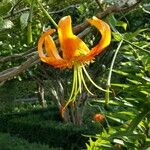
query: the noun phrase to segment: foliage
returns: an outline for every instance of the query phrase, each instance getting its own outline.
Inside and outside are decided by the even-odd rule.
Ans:
[[[95,128],[92,129],[85,125],[81,127],[82,126],[76,126],[72,124],[68,123],[69,124],[64,124],[55,112],[56,112],[55,108],[51,108],[51,110],[45,109],[38,110],[29,112],[23,113],[10,114],[2,115],[0,121],[0,130],[3,132],[8,132],[14,135],[25,138],[26,139],[30,142],[35,142],[47,144],[50,146],[57,147],[62,147],[65,149],[70,149],[71,146],[73,150],[74,149],[80,149],[80,148],[85,146],[84,144],[87,140],[87,138],[82,136],[81,134],[93,134],[99,131],[99,127]],[[56,121],[57,117],[59,119]]]
[[[25,149],[32,150],[34,149],[39,150],[54,150],[52,149],[51,149],[47,146],[49,145],[43,145],[35,143],[32,143],[32,144],[27,141],[26,140],[15,137],[13,137],[8,134],[0,133],[0,145],[1,149],[6,150],[27,150]]]
[[[87,144],[87,150],[120,149],[126,149],[130,150],[147,149],[150,147],[150,140],[149,129],[150,119],[149,121],[150,113],[149,109],[150,107],[150,74],[149,70],[150,64],[150,60],[149,56],[150,54],[148,40],[150,38],[149,33],[149,26],[144,20],[148,18],[144,17],[141,21],[141,25],[137,24],[139,28],[135,30],[134,25],[125,29],[124,26],[125,23],[119,24],[126,30],[125,32],[120,28],[117,27],[117,20],[112,15],[109,19],[112,28],[115,41],[123,41],[123,43],[119,49],[112,72],[111,81],[110,85],[113,92],[111,95],[109,103],[106,108],[102,100],[96,100],[91,103],[92,107],[96,106],[100,108],[101,113],[103,113],[106,117],[107,128],[104,128],[102,133],[98,134],[94,137],[92,136],[89,141],[89,144]],[[137,19],[133,20],[132,16],[126,14],[126,19],[130,18],[128,23],[130,26],[130,20],[132,17],[132,22],[136,23]],[[148,15],[143,12],[137,8],[138,12],[135,13],[140,13],[141,16]]]
[[[59,119],[58,113],[52,113],[52,116],[46,113],[43,116],[43,113],[37,115],[30,113],[26,116],[9,115],[1,118],[1,130],[10,132],[26,138],[33,141],[39,141],[47,144],[52,143],[56,146],[65,146],[69,149],[71,146],[77,149],[81,144],[84,148],[84,142],[88,142],[80,135],[84,133],[86,138],[89,137],[89,143],[86,144],[88,150],[109,149],[118,149],[128,150],[148,149],[150,146],[150,116],[149,112],[150,104],[150,59],[149,55],[150,51],[149,46],[150,34],[149,5],[148,0],[143,0],[136,9],[129,8],[127,12],[122,11],[116,14],[111,13],[107,17],[103,19],[109,23],[112,29],[112,41],[110,47],[92,62],[88,69],[95,82],[107,89],[107,93],[102,93],[93,88],[88,84],[89,88],[94,91],[95,97],[91,97],[83,92],[79,98],[82,100],[84,107],[78,108],[78,113],[82,115],[83,123],[87,123],[93,132],[98,127],[100,133],[93,136],[87,136],[91,133],[86,131],[86,127],[79,127],[75,128],[71,123],[63,124]],[[0,53],[1,59],[5,58],[5,61],[0,62],[0,71],[17,68],[21,64],[33,56],[36,52],[36,47],[38,39],[41,33],[49,27],[54,28],[51,22],[35,1],[28,0],[22,1],[10,0],[2,0],[0,3]],[[11,80],[4,83],[0,90],[1,100],[0,112],[4,113],[14,111],[14,106],[17,111],[32,109],[35,106],[25,105],[16,107],[14,101],[17,98],[35,96],[36,84],[39,82],[44,84],[46,99],[52,99],[57,106],[61,103],[63,104],[64,100],[70,92],[72,79],[71,78],[72,71],[66,70],[58,70],[46,65],[42,63],[38,63],[24,72],[20,75],[13,77],[16,80]],[[132,1],[128,0],[124,1],[120,0],[116,1],[115,0],[99,1],[102,3],[97,3],[97,1],[87,0],[80,1],[78,0],[69,0],[61,1],[57,0],[45,1],[39,1],[57,23],[62,16],[71,15],[73,19],[73,26],[83,22],[87,18],[89,18],[99,12],[101,12],[114,3],[125,8],[129,6]],[[96,30],[92,28],[86,37],[82,38],[90,47],[97,42],[99,36]],[[99,113],[106,117],[104,122],[92,122],[92,115]],[[74,111],[70,110],[69,113],[73,115]],[[17,84],[16,79],[23,85]],[[16,56],[9,59],[7,58],[10,56]],[[59,122],[54,121],[56,117]],[[55,40],[58,35],[54,35]],[[51,118],[53,121],[47,121]],[[138,3],[138,0],[133,1]],[[66,141],[63,140],[66,136]],[[69,146],[68,141],[71,141]]]
[[[2,86],[0,89],[1,96],[0,97],[0,101],[3,105],[0,106],[0,113],[6,113],[11,112],[18,111],[18,109],[23,109],[23,106],[27,109],[24,103],[28,103],[20,100],[22,99],[35,98],[36,96],[35,91],[36,93],[36,87],[37,89],[35,82],[30,82],[32,81],[26,82],[21,82],[17,80],[12,80],[10,81],[5,83],[5,86]],[[36,101],[31,104],[31,105],[35,105],[37,107]],[[33,107],[28,105],[28,109],[29,107],[33,108]],[[30,87],[29,85],[30,83]]]
[[[5,36],[0,36],[1,43],[0,48],[4,50],[0,52],[1,58],[7,58],[7,56],[13,56],[21,53],[21,57],[12,58],[4,61],[6,63],[1,63],[0,70],[6,70],[9,68],[16,67],[28,59],[30,55],[34,54],[33,51],[35,49],[38,38],[43,30],[45,30],[50,27],[54,28],[53,24],[49,20],[36,1],[30,1],[26,0],[21,2],[11,1],[11,5],[9,9],[4,13],[0,15],[3,21],[7,20],[11,21],[13,25],[9,29],[2,26],[0,32],[2,33],[6,33]],[[27,84],[27,80],[35,80],[35,86],[32,81],[31,87],[29,84],[19,88],[19,85],[14,85],[14,88],[18,88],[16,93],[13,93],[14,89],[10,90],[13,94],[11,97],[11,93],[6,94],[5,90],[7,90],[7,81],[4,85],[4,91],[0,91],[4,94],[1,101],[5,101],[5,96],[9,95],[7,101],[10,106],[9,109],[7,106],[2,108],[2,112],[8,108],[7,112],[9,111],[13,111],[14,105],[14,100],[21,96],[28,97],[28,93],[25,92],[28,88],[31,95],[35,95],[33,91],[30,91],[30,89],[35,90],[36,83],[40,83],[44,84],[45,91],[50,95],[51,94],[48,98],[54,99],[54,103],[58,105],[66,103],[64,101],[70,92],[71,85],[70,82],[71,79],[70,74],[73,72],[66,70],[67,71],[62,71],[50,68],[50,67],[44,64],[39,63],[30,69],[26,70],[26,72],[21,75],[13,77],[20,81],[23,86],[23,79]],[[42,4],[44,7],[51,15],[56,22],[64,15],[71,15],[73,19],[73,25],[80,23],[88,17],[91,17],[92,14],[97,12],[98,7],[96,3],[91,1],[82,1],[84,2],[74,1],[70,1],[61,2],[57,5],[58,1],[54,1],[44,2],[43,0]],[[65,10],[61,10],[58,13],[57,10],[61,7],[65,7]],[[42,82],[46,79],[50,86]],[[57,35],[54,35],[54,39],[56,39]],[[70,7],[71,2],[74,4]],[[12,37],[15,37],[13,41]],[[11,103],[9,104],[9,99]],[[12,81],[8,81],[8,83]]]

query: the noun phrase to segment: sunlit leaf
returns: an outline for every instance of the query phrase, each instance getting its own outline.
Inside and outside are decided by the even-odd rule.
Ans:
[[[142,77],[143,79],[149,82],[150,82],[150,78],[148,77]]]
[[[128,81],[136,85],[141,85],[142,83],[138,81],[129,79],[127,79]]]
[[[121,145],[125,145],[124,141],[119,139],[114,139],[113,142]]]
[[[133,39],[134,38],[142,32],[146,31],[147,30],[149,29],[138,29],[140,30],[136,30],[135,32],[128,32],[124,34],[124,39],[129,40]]]
[[[130,116],[134,116],[136,115],[132,112],[126,111],[122,111],[117,113],[122,114]]]
[[[113,86],[125,88],[129,88],[129,85],[127,84],[122,84],[112,83],[111,85]]]
[[[120,34],[116,32],[112,32],[112,34],[115,40],[117,41],[121,41],[122,39],[122,38],[121,34]]]
[[[123,27],[123,28],[125,31],[127,27],[127,23],[126,23],[122,21],[117,21],[116,26]]]
[[[29,14],[28,12],[24,13],[23,13],[20,18],[20,23],[23,30],[26,26],[27,27],[28,22]]]
[[[121,71],[122,70],[114,70],[112,71],[120,75],[124,76],[128,76],[129,74],[129,73]]]
[[[150,95],[150,93],[146,91],[139,91],[142,93],[146,95]]]
[[[116,117],[111,116],[107,115],[107,119],[108,118],[114,121],[122,124],[124,122],[122,120]]]
[[[6,20],[1,20],[0,22],[0,26],[1,30],[4,29],[8,29],[12,28],[14,24],[12,24],[14,23],[10,20],[4,19]]]

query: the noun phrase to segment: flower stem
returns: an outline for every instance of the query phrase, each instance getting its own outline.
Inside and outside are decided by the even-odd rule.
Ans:
[[[41,9],[51,22],[55,27],[56,29],[58,26],[51,16],[49,14],[47,11],[46,9],[45,11],[45,9],[39,0],[37,0],[38,3]]]
[[[105,105],[108,106],[110,98],[110,93],[111,81],[112,71],[115,61],[116,58],[120,48],[123,42],[123,40],[121,40],[116,50],[112,60],[109,72],[107,82],[106,88],[105,99]]]
[[[34,0],[31,2],[29,15],[27,29],[27,43],[29,44],[33,42],[32,29],[32,20],[33,12],[33,8]]]

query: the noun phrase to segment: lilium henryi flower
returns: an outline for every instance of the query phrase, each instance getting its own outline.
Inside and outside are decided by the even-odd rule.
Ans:
[[[40,59],[44,62],[56,68],[74,68],[73,81],[72,90],[69,99],[64,107],[62,111],[64,110],[67,105],[71,102],[74,102],[79,92],[80,94],[83,86],[90,94],[92,94],[93,95],[88,88],[84,80],[83,71],[85,75],[94,86],[101,90],[104,90],[96,84],[94,82],[91,78],[87,72],[85,68],[85,65],[92,61],[95,57],[97,55],[102,52],[104,48],[108,46],[110,43],[111,37],[111,33],[109,25],[96,17],[87,20],[90,24],[96,27],[101,34],[101,38],[97,45],[90,50],[88,47],[80,38],[73,34],[72,27],[71,17],[70,16],[66,16],[62,18],[61,18],[58,24],[57,33],[58,31],[58,36],[60,44],[60,48],[62,52],[62,57],[59,53],[53,40],[51,36],[55,31],[55,29],[49,29],[47,32],[43,33],[38,42],[38,51]]]

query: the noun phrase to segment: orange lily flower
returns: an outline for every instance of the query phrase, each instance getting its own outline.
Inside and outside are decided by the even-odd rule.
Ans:
[[[103,90],[102,88],[95,84],[93,80],[90,77],[85,68],[85,64],[87,64],[95,58],[95,56],[102,52],[104,48],[108,46],[110,43],[111,37],[111,33],[109,25],[104,22],[96,17],[91,18],[93,19],[88,19],[88,22],[92,25],[96,27],[101,34],[101,38],[97,45],[90,50],[87,46],[80,38],[73,34],[71,17],[70,16],[66,16],[62,18],[61,18],[58,24],[58,28],[57,29],[60,45],[60,46],[62,53],[62,57],[59,53],[53,40],[51,36],[55,31],[55,29],[49,29],[47,32],[43,33],[38,42],[38,51],[40,59],[44,62],[56,68],[70,68],[74,67],[74,73],[72,91],[69,99],[66,105],[67,106],[70,102],[75,101],[77,94],[82,91],[82,84],[89,93],[92,94],[89,90],[86,84],[84,79],[83,72],[84,72],[86,76],[94,86],[101,90]]]

